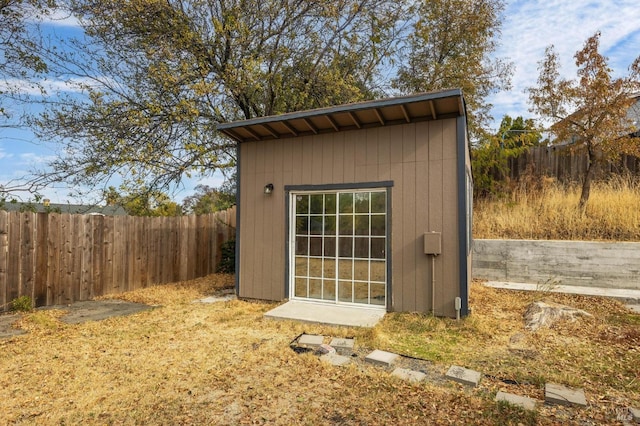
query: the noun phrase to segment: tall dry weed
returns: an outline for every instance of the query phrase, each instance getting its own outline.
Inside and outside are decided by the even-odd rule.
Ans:
[[[474,237],[494,239],[538,239],[624,241],[640,241],[640,181],[627,176],[616,176],[606,181],[596,182],[592,186],[590,198],[584,215],[579,211],[578,206],[581,189],[579,185],[564,185],[546,178],[541,178],[535,182],[520,182],[505,200],[476,200],[474,215]]]

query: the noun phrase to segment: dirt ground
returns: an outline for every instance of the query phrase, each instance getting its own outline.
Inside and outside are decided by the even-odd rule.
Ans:
[[[116,296],[123,302],[146,305],[147,309],[134,314],[70,324],[62,320],[71,318],[70,308],[38,310],[18,315],[15,325],[27,333],[0,340],[0,425],[98,424],[103,425],[173,424],[378,425],[454,424],[495,425],[582,425],[621,424],[628,418],[627,407],[640,407],[640,317],[616,302],[603,299],[547,294],[534,295],[493,289],[476,284],[472,288],[473,316],[460,321],[435,318],[427,315],[391,313],[374,329],[358,329],[265,319],[264,313],[274,307],[274,303],[231,299],[220,303],[194,303],[233,285],[233,277],[212,275],[201,279],[140,290]],[[355,361],[347,367],[332,367],[311,353],[298,353],[290,349],[291,340],[303,333],[342,338],[355,337]],[[543,388],[547,381],[585,389],[588,408],[559,407],[541,404],[535,412],[494,402],[498,390],[544,401]],[[589,311],[594,316],[532,333],[525,330],[522,315],[530,298],[547,299]],[[403,367],[430,372],[428,381],[416,385],[396,379],[387,370],[360,362],[366,353],[374,348],[403,354]],[[439,379],[452,364],[480,371],[485,376],[475,389]]]

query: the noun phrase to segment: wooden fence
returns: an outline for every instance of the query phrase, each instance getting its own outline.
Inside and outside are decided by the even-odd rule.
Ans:
[[[537,176],[544,175],[553,177],[562,182],[579,182],[583,178],[588,162],[585,150],[573,150],[566,146],[540,146],[530,148],[528,152],[509,160],[509,178],[515,180],[527,173],[532,173]],[[636,176],[640,176],[640,158],[623,154],[619,159],[608,162],[600,167],[600,175],[607,175],[621,173],[626,173]]]
[[[10,212],[0,211],[0,311],[7,310],[11,301],[23,295],[30,296],[37,306],[57,305],[90,299],[101,295],[125,292],[153,285],[197,278],[214,272],[221,256],[220,247],[223,242],[235,238],[235,207],[225,211],[202,216],[158,217],[151,218],[143,217],[57,214],[52,213]]]

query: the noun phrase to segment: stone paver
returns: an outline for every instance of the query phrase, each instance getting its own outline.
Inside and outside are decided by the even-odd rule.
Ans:
[[[514,405],[519,406],[528,410],[536,410],[536,400],[531,398],[517,395],[499,391],[496,396],[496,401],[504,401],[510,404]]]
[[[324,340],[324,336],[320,335],[315,335],[303,334],[298,340],[298,346],[315,349],[322,345]]]
[[[397,359],[399,355],[392,353],[380,350],[375,350],[365,357],[365,361],[374,364],[381,365],[387,367],[392,365]]]
[[[330,353],[320,356],[320,359],[325,362],[327,362],[335,366],[343,366],[348,364],[353,360],[349,357],[339,355],[335,353]]]
[[[333,338],[330,343],[330,347],[331,346],[336,349],[337,352],[343,355],[348,355],[353,352],[355,341],[354,339],[342,338]]]
[[[465,385],[476,387],[479,383],[482,377],[482,373],[462,367],[458,366],[451,366],[447,372],[445,376],[449,379]]]
[[[629,410],[630,413],[634,422],[640,424],[640,409],[630,407]]]
[[[545,386],[545,402],[551,404],[570,406],[573,405],[586,407],[587,403],[583,389],[572,389],[559,384],[551,383],[547,383]]]
[[[322,344],[316,349],[316,353],[321,354],[327,354],[336,353],[336,350],[330,345],[324,344]]]
[[[401,368],[397,368],[390,374],[393,376],[400,378],[400,379],[414,383],[418,383],[424,381],[427,377],[425,373],[408,369]]]

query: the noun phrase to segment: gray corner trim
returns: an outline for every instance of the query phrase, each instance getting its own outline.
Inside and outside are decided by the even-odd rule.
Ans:
[[[386,245],[386,252],[387,296],[387,304],[386,308],[387,312],[393,312],[393,291],[392,268],[392,247],[391,243],[392,239],[392,225],[393,221],[392,214],[392,185],[387,188],[387,201],[386,218],[387,222],[386,237],[387,240]]]
[[[382,181],[378,182],[359,182],[355,183],[333,184],[305,185],[285,185],[285,191],[309,191],[340,190],[359,189],[382,188],[386,188],[393,187],[393,181]]]
[[[459,291],[461,299],[461,316],[467,316],[469,312],[468,289],[468,282],[469,274],[467,262],[468,251],[467,248],[468,241],[467,236],[466,205],[467,200],[466,191],[466,116],[457,117],[457,191],[458,213],[458,230],[459,264]]]
[[[241,197],[241,160],[240,162],[241,154],[241,146],[238,145],[236,154],[237,158],[236,167],[236,229],[235,252],[235,291],[237,296],[240,297],[240,261],[241,263],[240,254],[240,236],[241,226],[240,217],[241,205],[240,201]]]
[[[285,272],[284,281],[285,299],[290,299],[290,260],[291,262],[290,254],[291,256],[290,249],[291,251],[290,242],[291,213],[290,204],[290,191],[286,189],[285,185]]]

